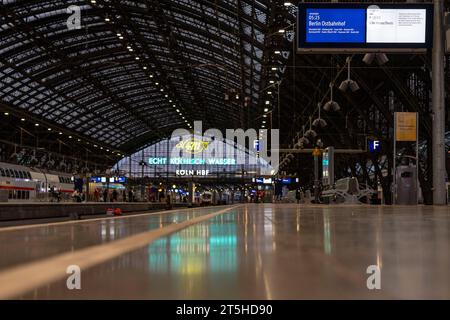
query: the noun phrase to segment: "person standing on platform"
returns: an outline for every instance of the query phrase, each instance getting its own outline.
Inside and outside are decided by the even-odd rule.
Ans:
[[[96,188],[94,192],[94,196],[95,202],[99,202],[100,198],[100,193],[98,189]]]
[[[74,190],[73,194],[72,192],[72,197],[74,202],[78,202],[79,193],[78,190]]]
[[[114,189],[112,193],[112,198],[113,202],[117,202],[118,198],[118,194],[117,190]]]
[[[296,191],[296,196],[297,204],[300,204],[301,198],[301,192],[300,188],[297,188]]]
[[[108,202],[108,191],[106,188],[103,192],[103,202],[106,202],[104,203]]]

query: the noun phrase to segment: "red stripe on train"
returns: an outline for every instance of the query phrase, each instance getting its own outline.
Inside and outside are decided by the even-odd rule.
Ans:
[[[6,186],[0,185],[0,191],[1,189],[6,190],[10,190],[27,191],[35,191],[35,189],[33,188],[22,187],[10,186]],[[63,193],[72,193],[75,191],[73,190],[59,190]]]
[[[0,189],[7,190],[11,190],[28,191],[33,191],[36,189],[32,188],[21,187],[11,186],[6,186],[0,185]]]

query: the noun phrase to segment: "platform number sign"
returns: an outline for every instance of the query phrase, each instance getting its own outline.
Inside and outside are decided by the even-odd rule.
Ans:
[[[260,140],[254,140],[254,148],[256,152],[260,152],[261,150],[261,144]]]
[[[369,143],[369,149],[370,153],[379,153],[381,150],[381,142],[378,140],[370,140]]]
[[[256,151],[256,155],[258,159],[260,157],[261,147],[261,140],[254,140],[254,150]]]

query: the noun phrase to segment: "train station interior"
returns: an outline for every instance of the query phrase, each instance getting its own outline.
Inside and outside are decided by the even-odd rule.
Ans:
[[[53,0],[27,1],[3,0],[0,7],[0,300],[258,300],[450,300],[450,1],[386,1],[176,0]]]

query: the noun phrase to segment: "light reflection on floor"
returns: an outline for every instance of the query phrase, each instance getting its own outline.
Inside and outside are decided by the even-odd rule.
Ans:
[[[160,239],[145,247],[83,272],[83,289],[79,292],[69,292],[61,281],[29,293],[26,298],[54,299],[89,298],[142,299],[330,299],[368,299],[391,298],[395,299],[438,298],[450,298],[450,210],[446,208],[412,207],[405,208],[351,207],[331,207],[321,206],[301,207],[294,205],[250,205]],[[371,265],[378,265],[382,271],[382,291],[367,290],[367,268]]]
[[[184,230],[171,236],[159,239],[148,247],[149,265],[149,271],[160,273],[167,273],[187,275],[200,274],[206,271],[206,267],[212,272],[235,272],[237,267],[237,245],[236,224],[224,224],[223,221],[229,219],[230,213],[225,215],[212,220],[212,222],[207,224],[200,224]]]
[[[94,221],[87,220],[80,223],[59,225],[57,224],[50,224],[46,226],[0,232],[0,270],[22,263],[45,258],[69,251],[77,250],[91,246],[105,243],[169,225],[175,222],[180,222],[204,215],[214,212],[218,208],[203,208],[194,210],[181,210],[167,211],[160,214],[143,215],[118,219],[105,219]]]

